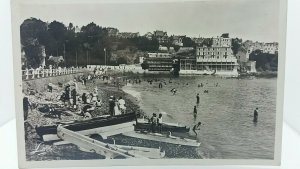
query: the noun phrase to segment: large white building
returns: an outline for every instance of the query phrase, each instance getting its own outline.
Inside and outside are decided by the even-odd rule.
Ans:
[[[238,66],[237,60],[235,56],[234,57],[233,52],[231,49],[231,40],[228,36],[228,34],[224,34],[220,37],[212,38],[212,46],[210,47],[205,46],[201,47],[200,46],[196,47],[196,58],[194,59],[181,59],[180,62],[180,73],[185,74],[211,74],[228,75],[237,76],[238,74],[237,70]]]
[[[170,58],[171,56],[171,54],[167,53],[148,53],[148,57],[151,58]]]

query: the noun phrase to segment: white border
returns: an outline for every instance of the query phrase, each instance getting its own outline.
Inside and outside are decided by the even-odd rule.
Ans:
[[[22,83],[20,67],[21,67],[21,62],[20,55],[21,57],[20,34],[20,25],[24,21],[20,20],[19,12],[20,4],[23,3],[53,4],[72,3],[121,3],[132,3],[169,2],[173,2],[196,1],[194,0],[138,0],[87,0],[12,0],[11,4],[12,10],[13,59],[14,71],[15,103],[16,113],[18,148],[19,168],[46,168],[69,167],[88,167],[111,166],[142,166],[165,165],[240,165],[280,165],[281,161],[282,124],[283,101],[284,87],[285,54],[286,32],[287,0],[280,0],[280,11],[279,18],[280,24],[279,33],[280,37],[279,44],[279,57],[277,85],[277,94],[276,117],[275,143],[274,160],[261,160],[257,159],[251,160],[215,159],[171,159],[153,160],[155,159],[147,160],[136,159],[108,160],[72,160],[50,161],[26,161],[25,152],[24,127],[23,123],[24,123],[22,112],[22,88]],[[204,0],[197,0],[202,1]]]

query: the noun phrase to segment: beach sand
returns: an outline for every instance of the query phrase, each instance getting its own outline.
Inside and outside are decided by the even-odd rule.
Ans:
[[[34,108],[31,110],[29,110],[29,114],[27,119],[24,124],[25,132],[27,138],[25,142],[26,150],[26,159],[29,161],[58,160],[73,160],[96,159],[103,159],[104,157],[95,153],[84,152],[80,150],[76,145],[70,144],[65,145],[55,146],[51,143],[47,143],[43,142],[36,132],[35,127],[37,126],[50,125],[54,125],[60,122],[65,121],[83,120],[83,116],[79,116],[80,109],[76,111],[72,111],[74,115],[62,114],[61,119],[55,117],[51,117],[46,113],[41,112],[38,108]],[[83,92],[88,93],[94,92],[93,91],[96,86],[98,89],[98,96],[102,101],[103,103],[101,107],[97,108],[91,113],[93,117],[97,117],[103,115],[108,114],[108,99],[110,96],[114,96],[118,99],[121,95],[126,103],[127,108],[126,113],[130,113],[135,112],[139,115],[142,112],[137,104],[138,100],[134,97],[126,93],[112,84],[105,82],[99,79],[95,79],[87,82],[86,86],[79,82],[77,82],[78,91],[79,96],[81,96]],[[62,93],[64,88],[58,87],[51,93],[46,91],[37,92],[36,90],[34,94],[27,96],[32,104],[35,104],[57,100]],[[82,105],[79,101],[79,107],[82,107]]]

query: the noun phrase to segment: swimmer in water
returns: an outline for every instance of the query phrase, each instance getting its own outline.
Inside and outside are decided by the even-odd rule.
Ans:
[[[171,88],[171,92],[174,94],[172,95],[175,95],[177,91],[174,87],[172,90]]]

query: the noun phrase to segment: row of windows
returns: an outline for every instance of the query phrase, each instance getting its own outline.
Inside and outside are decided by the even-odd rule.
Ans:
[[[214,55],[215,55],[215,52],[210,52],[212,53],[208,52],[199,52],[198,55],[211,55],[209,54]],[[222,52],[216,52],[217,56],[218,55],[221,53],[222,55]],[[224,55],[227,55],[229,53],[225,52]]]
[[[170,61],[172,62],[160,61],[148,61],[148,64],[171,64],[174,62]]]
[[[212,55],[209,57],[205,57],[205,55],[199,55],[201,56],[197,58],[202,58],[202,59],[207,58],[211,58],[215,59],[214,58],[218,59],[222,58],[218,55],[216,57],[213,55]],[[227,59],[228,55],[223,55],[223,58]]]
[[[216,51],[214,50],[220,51],[221,49],[225,49],[227,52],[229,49],[229,47],[224,47],[226,48],[199,48],[200,51]]]
[[[173,67],[170,65],[150,65],[148,66],[152,68],[157,67]]]
[[[275,50],[275,48],[265,48],[265,50]]]
[[[235,62],[197,62],[197,65],[229,65],[227,64],[235,65]]]
[[[213,65],[209,66],[203,65],[200,65],[196,66],[181,66],[181,70],[207,70],[207,69],[220,71],[223,70],[233,70],[234,68],[234,66],[232,65],[223,66],[219,65]]]

